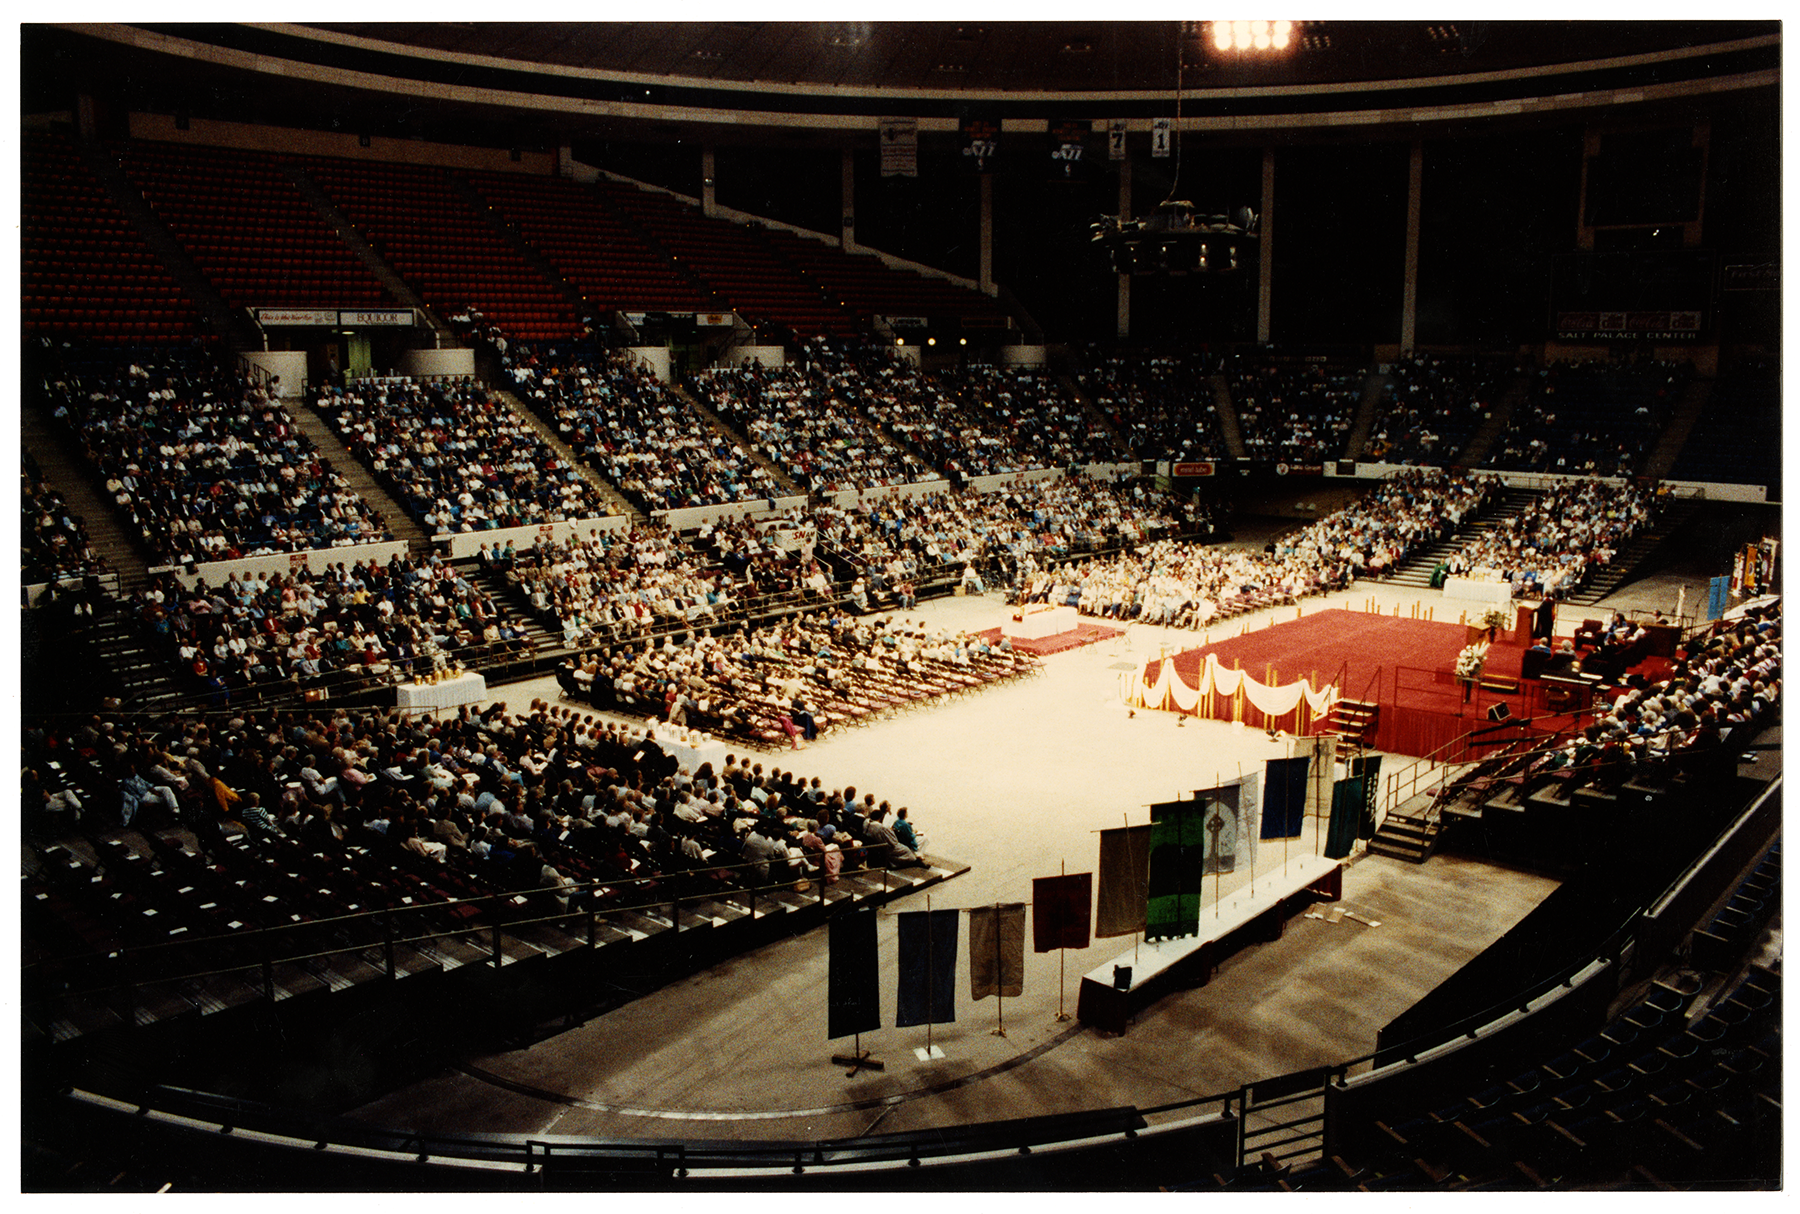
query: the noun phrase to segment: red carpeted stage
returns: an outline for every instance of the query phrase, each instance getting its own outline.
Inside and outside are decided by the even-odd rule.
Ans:
[[[1012,642],[1013,649],[1040,657],[1080,647],[1118,636],[1122,630],[1084,622],[1074,629],[1040,638],[1013,637]],[[975,633],[992,644],[999,644],[1002,633],[1000,626]]]
[[[1176,673],[1191,686],[1196,685],[1205,654],[1214,653],[1223,667],[1240,669],[1257,681],[1276,686],[1304,679],[1319,687],[1336,684],[1340,697],[1379,704],[1380,710],[1371,746],[1394,754],[1424,755],[1488,721],[1488,711],[1497,703],[1506,703],[1509,716],[1545,716],[1541,684],[1517,682],[1525,645],[1502,633],[1490,648],[1483,678],[1520,688],[1512,693],[1479,688],[1465,704],[1463,686],[1453,676],[1457,656],[1468,642],[1466,625],[1331,609],[1173,656]],[[1217,696],[1210,716],[1226,720],[1242,719],[1247,725],[1314,732],[1324,723],[1294,719],[1306,710],[1272,723],[1251,705]],[[1159,662],[1151,661],[1144,677],[1146,687],[1157,678]]]

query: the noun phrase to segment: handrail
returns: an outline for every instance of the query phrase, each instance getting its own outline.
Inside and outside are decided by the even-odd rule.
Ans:
[[[362,1152],[385,1151],[409,1161],[514,1168],[523,1173],[540,1169],[563,1144],[546,1141],[542,1135],[419,1134],[269,1106],[238,1098],[159,1085],[147,1088],[132,1102],[72,1089],[66,1095],[90,1105],[143,1117],[193,1120],[202,1130],[261,1123],[296,1147],[325,1150],[339,1143]],[[1595,946],[1543,978],[1482,1009],[1419,1036],[1355,1058],[1321,1067],[1327,1091],[1343,1087],[1352,1074],[1372,1074],[1379,1054],[1397,1059],[1387,1067],[1412,1065],[1426,1053],[1482,1038],[1485,1029],[1534,1010],[1534,1005],[1560,988],[1574,989],[1621,962],[1645,922],[1646,906],[1628,907]],[[650,1159],[686,1167],[704,1156],[729,1157],[737,1169],[765,1168],[789,1176],[803,1158],[807,1168],[861,1161],[826,1159],[824,1142],[735,1143],[696,1149],[684,1143],[591,1140],[565,1144],[591,1156]],[[1257,1080],[1226,1092],[1188,1098],[1136,1111],[1144,1119],[1217,1105],[1217,1117],[1243,1116]],[[1717,832],[1713,848],[1697,856],[1648,906],[1660,906],[1714,854],[1717,842],[1740,828],[1750,813],[1780,791],[1780,775],[1750,805]],[[913,1144],[907,1160],[950,1157],[990,1148],[977,1137],[953,1130],[927,1143]],[[1152,1127],[1134,1132],[1137,1138],[1180,1127]]]
[[[794,880],[667,897],[641,903],[561,911],[526,919],[500,919],[469,926],[432,930],[420,936],[393,937],[385,930],[395,918],[446,912],[460,906],[480,906],[493,910],[541,895],[570,897],[625,885],[666,884],[690,874],[680,873],[616,880],[597,879],[570,886],[556,885],[408,905],[393,905],[340,916],[271,925],[228,936],[201,936],[39,960],[24,967],[24,974],[99,965],[119,971],[148,954],[188,950],[249,949],[277,938],[280,933],[342,930],[349,924],[374,923],[384,928],[380,937],[315,952],[275,955],[265,948],[253,961],[189,973],[137,975],[129,979],[133,985],[185,981],[269,965],[282,965],[388,946],[457,938],[466,935],[588,917],[590,939],[595,918],[673,908],[678,918],[683,903],[710,901],[746,893],[754,901],[758,895],[792,890]],[[867,865],[840,871],[840,878],[882,873],[885,887],[886,867]],[[733,864],[705,864],[699,872],[736,871],[757,867],[756,861]],[[58,990],[59,997],[75,997],[111,990],[118,982],[109,982],[88,990]],[[811,879],[816,871],[809,861],[800,861],[805,878]]]

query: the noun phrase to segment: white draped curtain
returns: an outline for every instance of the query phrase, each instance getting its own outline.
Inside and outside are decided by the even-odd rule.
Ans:
[[[1207,693],[1230,699],[1242,691],[1245,701],[1269,717],[1286,716],[1304,700],[1315,718],[1328,714],[1339,693],[1334,685],[1317,689],[1305,680],[1273,686],[1258,681],[1245,672],[1226,668],[1210,653],[1205,655],[1196,684],[1191,685],[1177,673],[1172,659],[1162,659],[1153,680],[1148,675],[1149,659],[1142,663],[1125,679],[1124,700],[1129,705],[1194,713]]]

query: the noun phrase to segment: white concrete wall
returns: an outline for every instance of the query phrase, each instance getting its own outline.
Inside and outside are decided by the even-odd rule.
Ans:
[[[248,362],[279,378],[278,399],[291,399],[301,395],[303,384],[307,376],[307,356],[305,351],[242,351],[241,356]]]
[[[432,537],[435,544],[444,545],[453,559],[474,555],[483,544],[502,547],[510,540],[517,549],[529,548],[541,538],[560,543],[573,535],[586,539],[592,532],[608,532],[626,529],[629,521],[626,516],[617,515],[535,525],[465,532],[439,534]]]
[[[235,560],[197,563],[192,573],[179,566],[151,567],[150,573],[170,572],[184,586],[191,587],[203,577],[210,587],[220,585],[232,574],[246,575],[286,573],[303,567],[315,573],[323,570],[327,565],[339,563],[354,564],[372,560],[385,563],[394,555],[406,553],[407,545],[403,540],[242,558]]]
[[[647,367],[660,383],[669,383],[671,378],[671,361],[669,348],[661,346],[640,346],[626,348],[625,353],[629,358]]]
[[[866,491],[850,490],[841,491],[832,496],[833,503],[841,508],[848,508],[865,501],[874,501],[889,497],[909,498],[947,491],[951,488],[949,480],[933,480],[871,489]]]
[[[679,530],[685,530],[725,518],[758,517],[806,505],[807,498],[803,495],[717,505],[680,508],[652,512],[652,517]],[[775,505],[774,511],[769,508],[771,499]]]
[[[469,376],[475,375],[474,350],[451,348],[447,349],[411,349],[401,353],[399,370],[404,374],[419,377]]]

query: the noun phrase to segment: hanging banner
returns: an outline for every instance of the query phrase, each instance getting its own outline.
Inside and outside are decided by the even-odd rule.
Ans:
[[[1335,767],[1337,737],[1329,735],[1321,735],[1302,740],[1310,749],[1312,762],[1311,779],[1309,783],[1307,801],[1307,813],[1323,817],[1329,810],[1333,795],[1333,781],[1336,775]]]
[[[881,118],[879,124],[881,177],[917,177],[917,157],[918,143],[917,120],[913,118]]]
[[[966,169],[978,173],[985,173],[994,171],[999,145],[1001,125],[997,118],[969,116],[961,119],[960,130],[962,143],[961,152]]]
[[[1239,836],[1248,852],[1250,862],[1253,867],[1257,859],[1257,846],[1261,829],[1261,773],[1251,772],[1226,783],[1220,787],[1236,787],[1238,794],[1240,827]]]
[[[1306,755],[1293,758],[1270,760],[1266,763],[1263,796],[1261,838],[1266,839],[1297,838],[1301,833],[1308,793],[1310,760]]]
[[[1052,120],[1048,124],[1049,140],[1050,178],[1055,181],[1076,182],[1089,180],[1090,170],[1086,157],[1086,141],[1089,130],[1088,122],[1080,120]]]
[[[1239,789],[1234,785],[1223,785],[1215,789],[1195,791],[1196,802],[1202,805],[1205,853],[1203,874],[1235,872],[1238,842],[1240,836]]]
[[[841,913],[830,921],[829,934],[828,1012],[829,1016],[828,1037],[833,1039],[880,1028],[878,980],[877,912],[872,909]]]
[[[1168,118],[1154,118],[1152,122],[1152,130],[1151,153],[1154,158],[1169,158],[1172,154],[1172,120]]]
[[[1348,775],[1364,781],[1364,801],[1357,827],[1357,838],[1366,840],[1373,837],[1376,830],[1376,820],[1379,798],[1382,755],[1361,755],[1351,759],[1348,768]]]
[[[961,911],[953,910],[902,913],[898,917],[899,958],[896,1027],[955,1022],[955,975],[957,955],[957,932]]]
[[[1080,873],[1034,879],[1032,893],[1033,915],[1033,950],[1039,953],[1068,948],[1083,949],[1090,945],[1092,890],[1092,873]]]
[[[1022,993],[1024,978],[1025,907],[1023,903],[1011,903],[993,907],[972,908],[968,910],[969,932],[970,991],[972,1000],[981,1000],[993,994],[1013,999]]]
[[[1126,159],[1127,147],[1127,121],[1122,119],[1114,119],[1108,121],[1108,158],[1112,161],[1121,161]]]
[[[1152,805],[1149,882],[1145,924],[1145,939],[1152,940],[1193,935],[1198,933],[1202,867],[1205,856],[1205,804],[1200,802],[1172,802]]]
[[[1357,822],[1361,815],[1365,796],[1362,778],[1348,778],[1333,782],[1329,826],[1323,854],[1329,859],[1342,859],[1350,854],[1356,839]]]
[[[1098,888],[1095,936],[1105,938],[1136,933],[1144,929],[1148,882],[1151,827],[1146,825],[1101,830],[1098,863]]]

